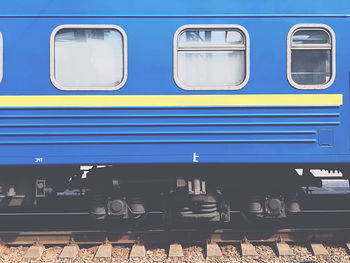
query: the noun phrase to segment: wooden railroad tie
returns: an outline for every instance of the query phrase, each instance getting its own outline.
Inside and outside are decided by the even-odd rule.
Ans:
[[[315,256],[322,256],[329,255],[328,251],[325,248],[322,244],[318,243],[311,243],[310,246],[311,246],[312,254]]]
[[[99,246],[97,251],[94,257],[94,260],[98,261],[105,260],[111,260],[112,254],[112,245],[110,244],[104,244]]]
[[[174,243],[169,246],[169,251],[168,258],[173,260],[174,261],[180,261],[182,260],[184,256],[182,246],[180,244]]]
[[[206,248],[207,259],[214,258],[220,258],[222,257],[222,253],[220,247],[215,243],[207,243]]]
[[[146,249],[144,245],[138,244],[134,244],[131,250],[129,257],[131,259],[142,259],[146,257]]]
[[[248,241],[246,237],[244,237],[240,244],[241,249],[242,257],[253,256],[258,256],[258,255],[253,245]]]
[[[45,249],[45,247],[37,242],[35,242],[27,251],[23,258],[24,261],[29,260],[37,260],[41,258],[42,254]]]

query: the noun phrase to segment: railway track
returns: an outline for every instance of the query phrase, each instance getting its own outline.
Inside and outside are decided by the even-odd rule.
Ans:
[[[201,231],[192,229],[136,231],[38,231],[1,231],[0,236],[2,243],[0,257],[0,262],[9,262],[5,259],[12,253],[16,253],[17,262],[23,261],[46,262],[104,262],[133,262],[137,261],[148,262],[213,262],[300,262],[307,260],[318,262],[350,262],[350,228],[298,228],[300,229],[258,230],[242,230],[222,229]]]
[[[124,231],[107,231],[103,230],[87,231],[24,231],[20,232],[14,231],[0,231],[0,238],[2,243],[10,245],[29,245],[37,242],[48,245],[59,245],[66,244],[73,241],[77,244],[86,245],[100,244],[106,242],[113,244],[124,244],[145,243],[152,244],[167,243],[171,242],[176,243],[206,242],[217,243],[244,243],[244,241],[257,242],[323,242],[342,241],[350,244],[350,228],[300,228],[298,229],[258,230],[259,229],[241,230],[224,229],[210,230],[182,229],[166,230]]]
[[[207,224],[187,225],[182,224],[169,229],[164,226],[160,229],[159,214],[137,225],[112,222],[100,224],[85,215],[20,215],[7,214],[0,216],[0,262],[100,262],[187,262],[242,262],[295,263],[307,260],[319,263],[350,263],[349,249],[350,237],[349,216],[340,217],[337,213],[318,213],[306,213],[287,222],[283,221],[266,224],[254,224],[241,220],[238,214],[231,214],[234,223],[226,225]]]

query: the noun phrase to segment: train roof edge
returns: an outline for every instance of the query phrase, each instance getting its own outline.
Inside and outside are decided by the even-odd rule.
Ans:
[[[33,0],[29,1],[17,0],[3,1],[0,5],[0,16],[104,16],[207,16],[305,16],[350,16],[350,4],[349,0],[320,0],[316,1],[312,0],[263,0],[265,1],[257,0],[185,0],[168,1],[160,0],[150,0],[146,1],[142,0],[114,1],[110,0]]]

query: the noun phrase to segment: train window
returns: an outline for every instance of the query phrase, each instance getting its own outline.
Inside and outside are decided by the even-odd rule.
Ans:
[[[119,89],[125,84],[127,76],[127,67],[126,34],[121,28],[113,25],[63,25],[56,28],[51,34],[50,53],[50,74],[51,80],[55,87],[62,90],[115,90]]]
[[[3,75],[3,41],[1,31],[0,33],[0,83],[1,83]]]
[[[300,24],[293,27],[289,32],[287,40],[287,77],[290,84],[294,87],[300,89],[324,89],[329,87],[334,82],[335,76],[335,35],[333,31],[329,26],[321,24]]]
[[[248,33],[243,27],[236,25],[186,25],[179,28],[174,35],[174,80],[179,87],[185,90],[236,90],[245,86],[249,77],[249,37]]]

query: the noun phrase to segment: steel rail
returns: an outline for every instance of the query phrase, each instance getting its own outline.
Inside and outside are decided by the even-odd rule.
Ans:
[[[350,240],[350,228],[300,228],[296,229],[262,230],[249,229],[245,230],[219,229],[211,231],[207,230],[184,229],[162,230],[134,231],[107,231],[103,230],[99,231],[26,231],[21,232],[15,231],[0,231],[0,239],[3,244],[12,245],[30,245],[38,242],[45,245],[58,245],[67,244],[73,241],[78,244],[101,244],[107,241],[112,244],[122,244],[145,243],[149,244],[170,243],[178,242],[183,243],[206,242],[229,243],[242,242],[242,240],[248,240],[251,242],[277,242],[281,241],[288,242],[315,242],[342,241],[346,242]]]

